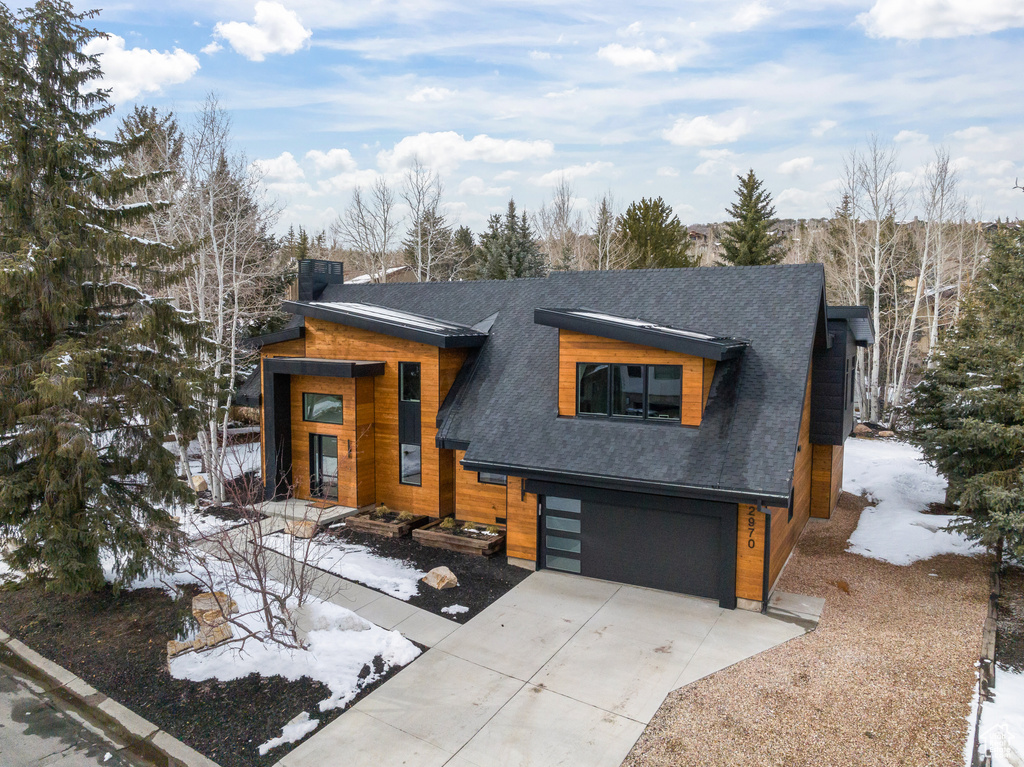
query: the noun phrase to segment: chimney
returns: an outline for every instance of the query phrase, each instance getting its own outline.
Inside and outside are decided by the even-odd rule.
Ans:
[[[302,301],[317,301],[328,285],[343,283],[343,263],[336,261],[309,259],[299,259],[298,264],[298,291],[297,300]]]

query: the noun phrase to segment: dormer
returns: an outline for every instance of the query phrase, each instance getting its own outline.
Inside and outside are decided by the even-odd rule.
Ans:
[[[558,413],[559,417],[606,418],[621,421],[654,422],[696,427],[700,425],[717,362],[739,357],[749,345],[748,341],[669,326],[640,318],[626,317],[588,309],[558,309],[538,308],[533,315],[535,323],[557,328],[559,332],[559,384]]]

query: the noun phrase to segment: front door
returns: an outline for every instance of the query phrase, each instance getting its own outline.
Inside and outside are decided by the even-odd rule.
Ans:
[[[310,493],[312,497],[338,501],[338,446],[337,437],[317,434],[310,434]]]

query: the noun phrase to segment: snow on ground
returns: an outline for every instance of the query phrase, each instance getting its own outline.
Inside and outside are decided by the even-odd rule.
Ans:
[[[848,439],[845,444],[843,490],[876,501],[878,505],[863,509],[857,528],[850,537],[847,551],[899,565],[906,565],[942,554],[974,555],[983,551],[961,535],[944,529],[954,517],[921,513],[929,504],[944,502],[946,482],[932,467],[924,462],[919,449],[906,443],[894,441]]]
[[[468,607],[457,604],[441,608],[441,612],[447,614],[451,615],[455,615],[465,613],[469,611]]]
[[[311,626],[306,634],[307,649],[291,649],[273,642],[231,642],[200,652],[189,652],[169,659],[170,672],[174,678],[201,681],[212,679],[226,681],[242,678],[250,674],[275,675],[294,681],[306,676],[321,682],[331,689],[331,695],[319,703],[320,711],[346,706],[364,686],[372,684],[391,668],[408,664],[420,654],[420,650],[397,631],[384,630],[347,609],[312,597],[305,603],[303,622]],[[265,630],[260,621],[257,596],[225,583],[223,588],[238,604],[239,612],[234,619],[253,631]],[[373,659],[379,655],[383,662],[381,675],[374,671]],[[360,674],[367,665],[372,670],[360,680]]]
[[[986,749],[992,750],[992,767],[1019,767],[1024,764],[1024,673],[1015,673],[1002,666],[997,666],[993,699],[985,702],[982,708],[982,720],[979,729],[979,752],[984,754]]]
[[[258,749],[260,756],[266,755],[269,751],[282,745],[300,740],[306,735],[316,729],[319,724],[319,719],[311,719],[308,712],[302,712],[283,727],[281,736],[271,739],[260,745]]]
[[[194,540],[216,534],[246,524],[244,520],[239,519],[231,520],[221,518],[206,512],[201,508],[190,507],[180,510],[176,513],[180,520],[180,526],[189,538]]]
[[[286,555],[294,555],[305,550],[305,545],[309,543],[309,562],[317,567],[349,580],[358,582],[406,602],[418,593],[418,581],[427,574],[417,569],[405,561],[381,556],[373,553],[365,546],[324,537],[312,541],[296,540],[283,532],[265,537],[267,547]]]
[[[180,570],[176,569],[167,572],[155,571],[134,580],[124,588],[128,590],[134,590],[146,588],[155,588],[162,589],[174,599],[178,596],[179,586],[190,584],[200,584],[199,578],[182,571],[184,567]],[[100,563],[104,573],[104,579],[111,584],[115,580],[116,560],[114,555],[108,550],[101,550],[100,555]]]

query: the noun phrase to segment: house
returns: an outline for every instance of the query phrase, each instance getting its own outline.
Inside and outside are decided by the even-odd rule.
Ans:
[[[855,350],[874,341],[866,308],[827,306],[821,265],[557,273],[542,279],[349,286],[325,269],[304,283],[298,300],[283,303],[293,317],[284,330],[259,338],[264,476],[267,497],[325,498],[353,508],[382,503],[393,509],[499,525],[507,530],[507,555],[512,563],[713,598],[725,607],[761,608],[809,517],[829,518],[841,487],[844,440],[853,427],[852,398]]]

